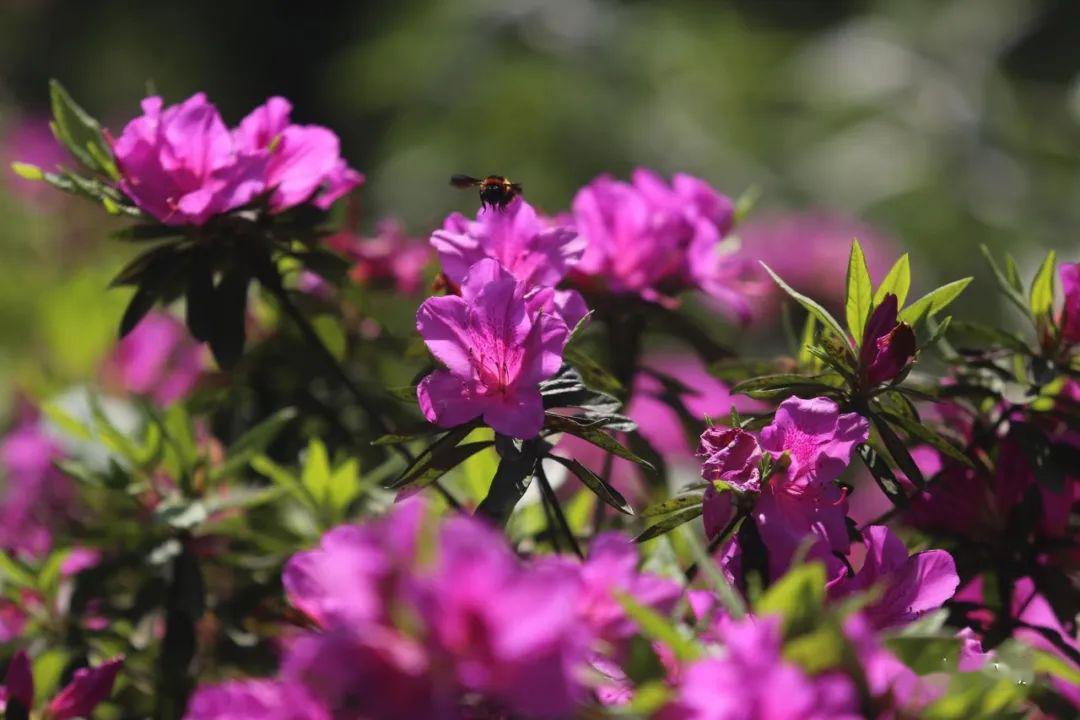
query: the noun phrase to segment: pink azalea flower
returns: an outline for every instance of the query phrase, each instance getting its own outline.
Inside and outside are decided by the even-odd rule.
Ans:
[[[865,618],[878,629],[911,622],[927,612],[938,608],[954,594],[959,584],[955,561],[945,550],[931,550],[910,556],[902,541],[885,526],[872,526],[862,532],[867,551],[863,567],[851,578],[845,577],[831,583],[830,592],[835,597],[873,589],[880,594],[864,611]]]
[[[742,320],[749,316],[745,279],[749,266],[743,259],[730,253],[720,243],[732,224],[733,206],[729,198],[717,192],[701,180],[682,174],[675,175],[670,185],[649,170],[637,169],[628,183],[601,176],[579,191],[573,202],[574,223],[588,245],[575,272],[607,287],[611,292],[638,294],[647,301],[669,303],[672,295],[693,287],[702,289]]]
[[[526,287],[493,259],[485,259],[472,266],[462,282],[461,296],[429,297],[417,312],[417,327],[433,355],[448,368],[433,372],[420,383],[417,393],[421,409],[428,420],[444,427],[451,427],[480,417],[500,434],[526,439],[536,436],[544,423],[544,411],[538,387],[541,381],[554,375],[561,365],[563,348],[569,335],[568,327],[559,317],[539,310],[526,300]]]
[[[598,638],[613,644],[627,640],[637,631],[637,625],[626,614],[616,599],[616,593],[624,593],[631,596],[639,603],[663,613],[670,612],[682,592],[678,584],[666,578],[638,571],[639,558],[636,547],[624,534],[608,531],[597,536],[592,541],[587,560],[580,565],[579,574],[582,586],[579,612]]]
[[[702,478],[712,481],[722,481],[741,491],[754,492],[760,490],[760,463],[762,456],[761,449],[756,438],[744,429],[719,426],[712,426],[702,433],[697,453],[698,457],[704,458],[702,465]]]
[[[850,546],[846,524],[847,506],[845,495],[834,483],[849,463],[854,446],[868,439],[869,427],[867,421],[855,413],[840,413],[837,404],[828,398],[805,399],[793,397],[781,403],[771,424],[760,432],[759,445],[778,459],[786,455],[789,465],[773,476],[758,498],[751,514],[768,552],[770,578],[776,579],[786,571],[796,553],[806,548],[808,558],[824,562],[830,578],[842,571],[843,566],[834,554],[846,554]],[[724,565],[729,575],[736,576],[742,552],[737,543],[731,543],[725,554]]]
[[[750,718],[768,718],[772,720],[852,720],[859,717],[857,694],[851,682],[842,676],[826,675],[812,678],[782,658],[779,618],[749,618],[739,621],[721,620],[720,631],[726,650],[724,657],[699,660],[684,669],[675,700],[663,713],[664,720],[744,720]]]
[[[907,368],[914,358],[916,350],[916,338],[911,326],[906,323],[898,321],[898,309],[897,296],[890,292],[873,312],[867,322],[859,351],[859,367],[860,377],[864,388],[870,388],[891,381],[898,376]]]
[[[145,317],[130,334],[120,341],[114,352],[111,363],[125,389],[136,394],[149,396],[158,404],[164,406],[185,398],[197,385],[204,368],[202,347],[191,339],[182,323],[167,313],[153,312]]]
[[[83,668],[76,671],[72,679],[47,705],[44,715],[52,720],[69,720],[73,718],[89,717],[94,709],[111,695],[116,676],[123,663],[124,657],[120,656],[92,668]],[[33,708],[34,684],[29,657],[25,651],[19,650],[11,661],[5,681],[6,701],[17,700],[28,711]]]
[[[184,720],[331,720],[331,713],[310,695],[303,685],[264,680],[228,681],[219,685],[202,687],[191,697]]]
[[[244,205],[264,190],[267,160],[264,153],[246,152],[237,146],[215,107],[208,102],[204,94],[198,93],[182,103],[164,108],[160,97],[149,97],[142,102],[143,115],[129,122],[113,145],[113,152],[121,175],[120,188],[143,210],[167,225],[204,225],[210,218]]]
[[[363,182],[363,176],[348,166],[340,155],[340,144],[337,135],[327,128],[314,125],[297,125],[290,122],[291,104],[283,97],[273,97],[244,118],[232,135],[237,147],[241,152],[268,156],[263,185],[273,191],[269,206],[276,213],[301,204],[314,197],[314,204],[325,211],[336,200]]]
[[[503,209],[481,208],[473,222],[459,213],[452,214],[445,220],[443,228],[432,233],[431,244],[437,252],[444,272],[450,281],[460,286],[472,266],[486,258],[494,258],[518,280],[529,287],[554,287],[580,259],[585,249],[585,242],[572,227],[554,226],[538,217],[533,207],[519,197]]]
[[[721,481],[730,485],[735,489],[746,492],[758,492],[760,488],[760,462],[763,454],[756,438],[742,429],[712,426],[701,435],[697,456],[704,458],[701,473],[703,478],[709,481]],[[703,499],[703,518],[706,534],[711,540],[721,533],[733,516],[734,508],[731,493],[719,491],[714,484],[710,482],[705,491]]]
[[[46,433],[40,422],[31,412],[0,443],[0,465],[4,478],[3,492],[0,498],[0,548],[28,557],[40,557],[47,553],[52,545],[51,529],[59,522],[73,513],[75,502],[75,490],[68,478],[54,468],[53,462],[63,456],[62,450]]]
[[[1064,298],[1064,303],[1059,322],[1062,340],[1066,347],[1080,342],[1080,263],[1062,263],[1059,268],[1059,272]]]
[[[869,429],[867,421],[856,413],[840,413],[836,403],[828,398],[805,399],[792,397],[781,403],[771,424],[760,432],[760,445],[777,459],[786,453],[791,461],[780,484],[782,491],[793,495],[806,494],[813,495],[837,478],[849,464],[854,447],[868,439]]]

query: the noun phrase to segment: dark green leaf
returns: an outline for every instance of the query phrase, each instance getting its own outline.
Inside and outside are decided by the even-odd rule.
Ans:
[[[53,126],[58,138],[83,165],[92,170],[103,173],[113,179],[117,179],[119,175],[109,146],[103,136],[98,122],[79,106],[74,101],[57,80],[50,80],[50,97],[53,116]]]
[[[487,494],[476,510],[476,514],[488,518],[500,527],[505,527],[515,507],[527,490],[533,477],[533,473],[537,462],[535,452],[524,449],[520,453],[501,458]]]
[[[893,424],[899,427],[911,437],[929,444],[936,450],[954,460],[970,467],[974,467],[973,463],[962,451],[936,432],[915,419],[889,412],[883,412],[883,417]]]
[[[387,486],[391,489],[397,489],[424,478],[434,470],[442,470],[429,479],[435,479],[483,447],[478,447],[454,462],[462,453],[455,453],[455,447],[475,428],[475,423],[468,423],[450,430],[424,450],[398,477]],[[490,446],[494,442],[488,441],[484,443],[470,443],[474,445]]]
[[[210,347],[216,361],[222,369],[228,370],[235,366],[243,354],[246,332],[246,311],[248,287],[250,282],[250,276],[245,268],[235,267],[228,270],[222,278],[214,293],[214,310],[209,342]]]
[[[149,283],[145,283],[138,287],[128,304],[120,322],[119,336],[121,340],[131,333],[134,329],[149,312],[159,300],[158,288]]]
[[[692,521],[701,516],[703,512],[703,507],[699,504],[698,506],[685,509],[669,515],[659,522],[651,526],[634,538],[634,542],[639,543],[645,542],[665,534],[682,525]]]
[[[860,457],[882,491],[896,508],[905,508],[909,503],[909,499],[887,464],[870,444],[864,443],[858,447]]]
[[[203,251],[195,251],[191,257],[191,262],[187,274],[186,301],[186,324],[192,336],[202,342],[210,341],[213,332],[216,300],[213,272],[208,254]]]
[[[633,453],[604,431],[603,421],[582,423],[572,417],[546,412],[545,429],[550,432],[568,433],[584,440],[619,457],[649,468],[654,469],[650,463]]]
[[[564,360],[578,369],[586,385],[607,393],[619,393],[623,392],[622,384],[610,373],[601,366],[587,353],[577,348],[568,347],[564,352]]]
[[[640,517],[645,518],[650,518],[662,516],[680,510],[691,507],[700,506],[703,500],[703,494],[687,495],[679,496],[650,505],[640,513]]]
[[[875,413],[871,413],[870,418],[888,452],[897,466],[917,488],[921,490],[925,487],[925,479],[903,442],[895,433],[884,418]]]
[[[578,477],[581,481],[585,485],[604,502],[618,511],[628,515],[634,515],[633,511],[624,497],[614,488],[591,470],[583,465],[578,460],[552,455],[548,458],[560,463]]]

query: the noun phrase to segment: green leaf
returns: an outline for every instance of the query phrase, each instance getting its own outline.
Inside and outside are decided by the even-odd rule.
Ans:
[[[603,430],[603,420],[590,422],[584,424],[569,416],[560,415],[556,413],[546,412],[545,429],[555,433],[567,433],[580,438],[617,456],[648,468],[655,469],[652,464],[632,452]]]
[[[623,496],[614,488],[595,473],[575,459],[570,459],[551,454],[548,458],[561,464],[579,478],[583,484],[605,503],[622,513],[633,516],[633,510]]]
[[[53,116],[53,126],[58,138],[83,165],[92,170],[103,173],[113,179],[118,179],[119,175],[109,146],[103,136],[99,123],[77,104],[58,81],[50,80],[50,97]]]
[[[881,303],[887,294],[894,294],[897,298],[898,307],[903,307],[909,291],[911,279],[909,255],[905,252],[891,268],[874,294],[873,303],[875,307]]]
[[[848,263],[846,280],[845,313],[848,329],[852,337],[857,344],[861,342],[864,327],[871,308],[873,291],[869,270],[861,247],[856,239],[852,241]]]
[[[847,336],[838,322],[817,302],[793,289],[786,283],[765,263],[761,261],[761,264],[772,278],[784,291],[801,305],[838,338],[848,345]]]
[[[691,507],[700,506],[703,500],[703,494],[693,494],[674,497],[667,500],[650,505],[640,513],[640,517],[645,518],[650,518],[659,517],[680,510]]]
[[[870,418],[889,454],[896,465],[919,490],[925,488],[925,480],[921,471],[911,456],[909,451],[902,441],[892,429],[886,420],[876,413],[870,413]]]
[[[882,491],[895,507],[902,509],[907,507],[909,500],[902,487],[885,461],[869,443],[863,443],[858,448],[860,457]]]
[[[784,635],[788,637],[808,631],[815,625],[824,605],[826,576],[824,566],[817,562],[810,562],[795,567],[778,580],[758,599],[754,609],[758,615],[778,615],[783,619]]]
[[[326,447],[320,440],[313,438],[309,442],[305,456],[301,473],[301,482],[311,496],[321,505],[325,505],[328,501],[332,477],[332,472]]]
[[[634,538],[634,543],[642,543],[663,535],[684,524],[692,521],[701,516],[703,512],[703,508],[700,504],[669,515],[659,522],[651,526]]]
[[[646,638],[666,645],[679,661],[690,662],[702,656],[702,649],[691,639],[686,638],[671,621],[650,608],[637,602],[634,598],[623,592],[615,591],[615,598],[629,618],[636,623]]]
[[[1054,297],[1054,287],[1056,255],[1055,250],[1050,250],[1036,274],[1030,290],[1030,307],[1032,315],[1037,319],[1044,318],[1048,319],[1052,309]]]
[[[993,273],[998,283],[999,287],[1006,297],[1026,315],[1030,313],[1027,303],[1021,294],[1022,288],[1015,287],[1006,275],[1000,269],[986,245],[981,245],[980,250],[990,266]]]
[[[730,388],[733,393],[748,394],[755,392],[785,390],[796,387],[805,388],[820,388],[826,390],[842,388],[841,378],[837,375],[832,374],[822,375],[805,375],[794,373],[785,373],[762,376],[743,381]]]
[[[37,585],[35,576],[31,569],[17,559],[11,556],[6,552],[0,550],[0,576],[17,586],[30,589],[35,589]]]
[[[14,173],[23,179],[33,181],[40,181],[44,179],[44,173],[38,166],[22,162],[11,162],[11,168]]]
[[[904,322],[913,325],[925,316],[930,317],[941,311],[956,299],[974,278],[968,277],[944,285],[928,293],[900,313],[899,319]]]
[[[920,675],[938,672],[947,672],[955,669],[962,641],[956,637],[935,635],[917,636],[907,634],[886,639],[885,645],[906,665]]]
[[[961,450],[924,424],[913,419],[889,412],[883,412],[883,417],[891,423],[901,428],[911,437],[925,442],[941,453],[969,467],[974,467],[973,462]]]
[[[699,540],[697,534],[684,525],[681,531],[683,540],[690,549],[695,562],[712,586],[715,593],[731,616],[736,619],[741,618],[746,614],[746,607],[742,598],[724,574],[720,571],[716,562]]]
[[[354,458],[350,458],[332,470],[327,499],[336,521],[344,519],[349,506],[360,494],[363,487],[360,475],[360,466],[358,460]]]
[[[277,411],[250,428],[230,446],[226,460],[222,467],[214,475],[221,477],[228,477],[246,466],[254,455],[263,453],[280,432],[298,415],[296,408],[288,407]]]
[[[623,392],[623,386],[615,377],[595,361],[590,354],[583,351],[578,348],[568,347],[564,350],[564,359],[578,370],[587,386],[606,393],[617,394]]]
[[[258,455],[250,461],[252,469],[281,487],[286,489],[312,510],[318,510],[318,502],[296,476],[292,472],[276,463],[265,455]]]
[[[411,484],[415,484],[417,488],[424,487],[454,468],[476,453],[493,445],[493,440],[466,443],[461,445],[441,445],[438,450],[426,455],[422,454],[420,458],[401,475],[387,487],[390,489],[399,489]]]
[[[491,483],[487,494],[476,510],[477,514],[488,518],[501,527],[505,527],[515,507],[525,493],[531,483],[537,460],[535,452],[523,449],[521,452],[513,456],[502,457]]]
[[[835,626],[824,626],[799,636],[785,643],[783,650],[784,658],[798,665],[807,673],[812,675],[841,666],[844,660],[847,647],[844,637]]]

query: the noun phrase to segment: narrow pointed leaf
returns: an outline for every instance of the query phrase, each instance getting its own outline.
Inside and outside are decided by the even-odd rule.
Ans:
[[[847,346],[847,336],[840,324],[817,302],[793,289],[785,282],[763,261],[761,264],[777,284],[789,295],[820,321],[824,327],[831,331],[836,337],[842,339]]]
[[[868,267],[862,250],[857,240],[852,240],[847,270],[846,282],[845,313],[848,330],[856,343],[861,342],[864,325],[871,309],[873,290]]]
[[[623,496],[617,490],[595,473],[575,459],[564,458],[559,456],[552,455],[548,458],[557,462],[565,467],[581,480],[583,484],[605,503],[622,513],[633,516],[633,510]]]
[[[1036,319],[1048,317],[1052,308],[1054,296],[1054,282],[1056,254],[1054,250],[1050,250],[1036,274],[1030,290],[1030,306],[1032,314]]]
[[[703,514],[703,507],[700,505],[685,509],[670,515],[645,530],[640,534],[634,538],[634,542],[639,543],[645,542],[665,534],[682,525],[692,521],[699,517]]]
[[[944,285],[928,293],[900,313],[899,319],[913,325],[925,316],[930,317],[935,315],[955,300],[974,278],[968,277]]]
[[[873,303],[875,307],[881,303],[888,294],[893,294],[897,296],[898,307],[903,307],[909,291],[911,281],[909,256],[906,252],[894,264],[874,294]]]

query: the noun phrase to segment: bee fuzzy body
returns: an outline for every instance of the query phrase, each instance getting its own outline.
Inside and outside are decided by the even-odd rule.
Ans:
[[[522,193],[522,185],[512,182],[506,177],[495,175],[490,175],[481,179],[463,175],[454,175],[451,179],[451,184],[458,188],[471,187],[478,187],[481,202],[484,207],[502,211],[517,197]]]

